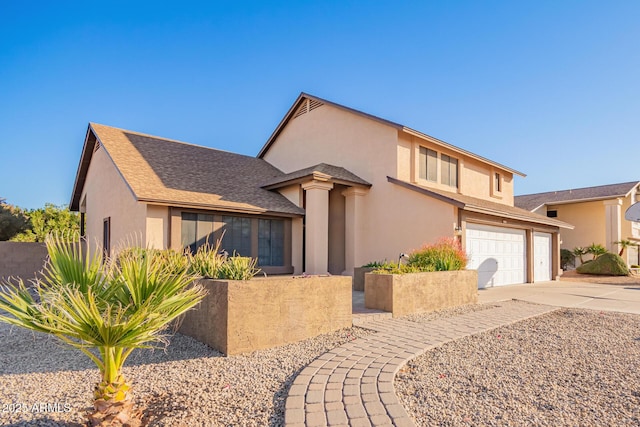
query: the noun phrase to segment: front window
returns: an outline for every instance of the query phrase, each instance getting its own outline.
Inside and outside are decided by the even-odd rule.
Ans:
[[[500,173],[495,173],[494,180],[494,188],[496,192],[501,192],[502,190],[501,176]]]
[[[258,266],[284,266],[284,220],[276,220],[260,219],[258,226]]]
[[[182,212],[181,240],[183,248],[188,248],[191,252],[195,253],[199,247],[205,244],[213,245],[215,242],[213,237],[214,225],[214,215]]]
[[[457,188],[458,186],[458,160],[449,156],[442,154],[441,157],[441,183],[449,186]]]
[[[228,252],[229,255],[251,256],[251,219],[244,217],[226,216],[222,216],[222,220],[224,224],[224,235],[222,243],[222,249]]]

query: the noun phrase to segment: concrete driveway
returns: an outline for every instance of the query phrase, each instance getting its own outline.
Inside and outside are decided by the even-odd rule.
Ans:
[[[541,282],[533,284],[511,285],[479,290],[479,303],[487,303],[514,299],[560,307],[569,307],[640,314],[640,286],[632,285],[609,285],[580,282],[554,281],[552,282]]]

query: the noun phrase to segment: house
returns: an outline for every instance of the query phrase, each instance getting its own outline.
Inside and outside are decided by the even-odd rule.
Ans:
[[[112,253],[116,242],[137,234],[145,245],[158,248],[192,249],[222,237],[224,250],[258,258],[258,266],[270,274],[352,274],[353,268],[374,260],[396,260],[399,254],[444,237],[458,236],[471,258],[469,268],[479,269],[479,287],[550,280],[559,275],[559,230],[572,228],[567,223],[514,206],[513,176],[520,172],[407,127],[302,92],[255,158],[96,124],[89,125],[69,207],[86,217],[86,235]]]
[[[577,247],[585,247],[594,243],[602,245],[612,252],[619,253],[620,247],[616,242],[624,240],[640,243],[640,223],[626,220],[624,215],[626,210],[637,201],[640,194],[640,181],[622,183],[517,196],[515,196],[515,206],[573,224],[576,228],[563,232],[561,248],[571,250]],[[629,265],[640,264],[638,247],[628,247],[624,254],[625,260]]]

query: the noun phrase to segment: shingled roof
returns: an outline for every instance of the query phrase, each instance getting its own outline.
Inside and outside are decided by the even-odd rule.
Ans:
[[[270,182],[263,185],[263,188],[270,189],[278,188],[312,178],[320,180],[331,180],[332,182],[349,185],[355,185],[371,187],[371,184],[344,168],[323,163],[292,172],[277,178]]]
[[[564,228],[573,230],[573,226],[565,222],[534,213],[524,209],[456,193],[419,186],[414,184],[391,177],[387,177],[388,181],[401,186],[451,204],[467,211],[485,214],[499,217]]]
[[[638,181],[606,185],[565,190],[515,196],[514,203],[517,207],[532,211],[543,205],[601,200],[619,197],[626,197],[634,188],[640,184]]]
[[[269,213],[291,215],[304,215],[304,210],[292,203],[281,194],[261,188],[264,183],[281,177],[285,174],[264,160],[256,158],[107,126],[90,123],[70,205],[72,210],[78,210],[82,190],[93,152],[97,149],[104,149],[109,156],[138,201],[166,204],[177,206],[252,213]]]

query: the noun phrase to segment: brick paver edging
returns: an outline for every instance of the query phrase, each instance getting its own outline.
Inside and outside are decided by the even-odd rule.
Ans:
[[[336,348],[320,356],[301,371],[290,387],[285,408],[285,427],[323,426],[416,426],[401,405],[395,393],[393,382],[396,374],[404,364],[428,350],[448,342],[553,311],[558,308],[541,305],[527,304],[510,301],[502,303],[497,307],[422,323],[393,319],[374,321],[361,326],[378,332]]]

